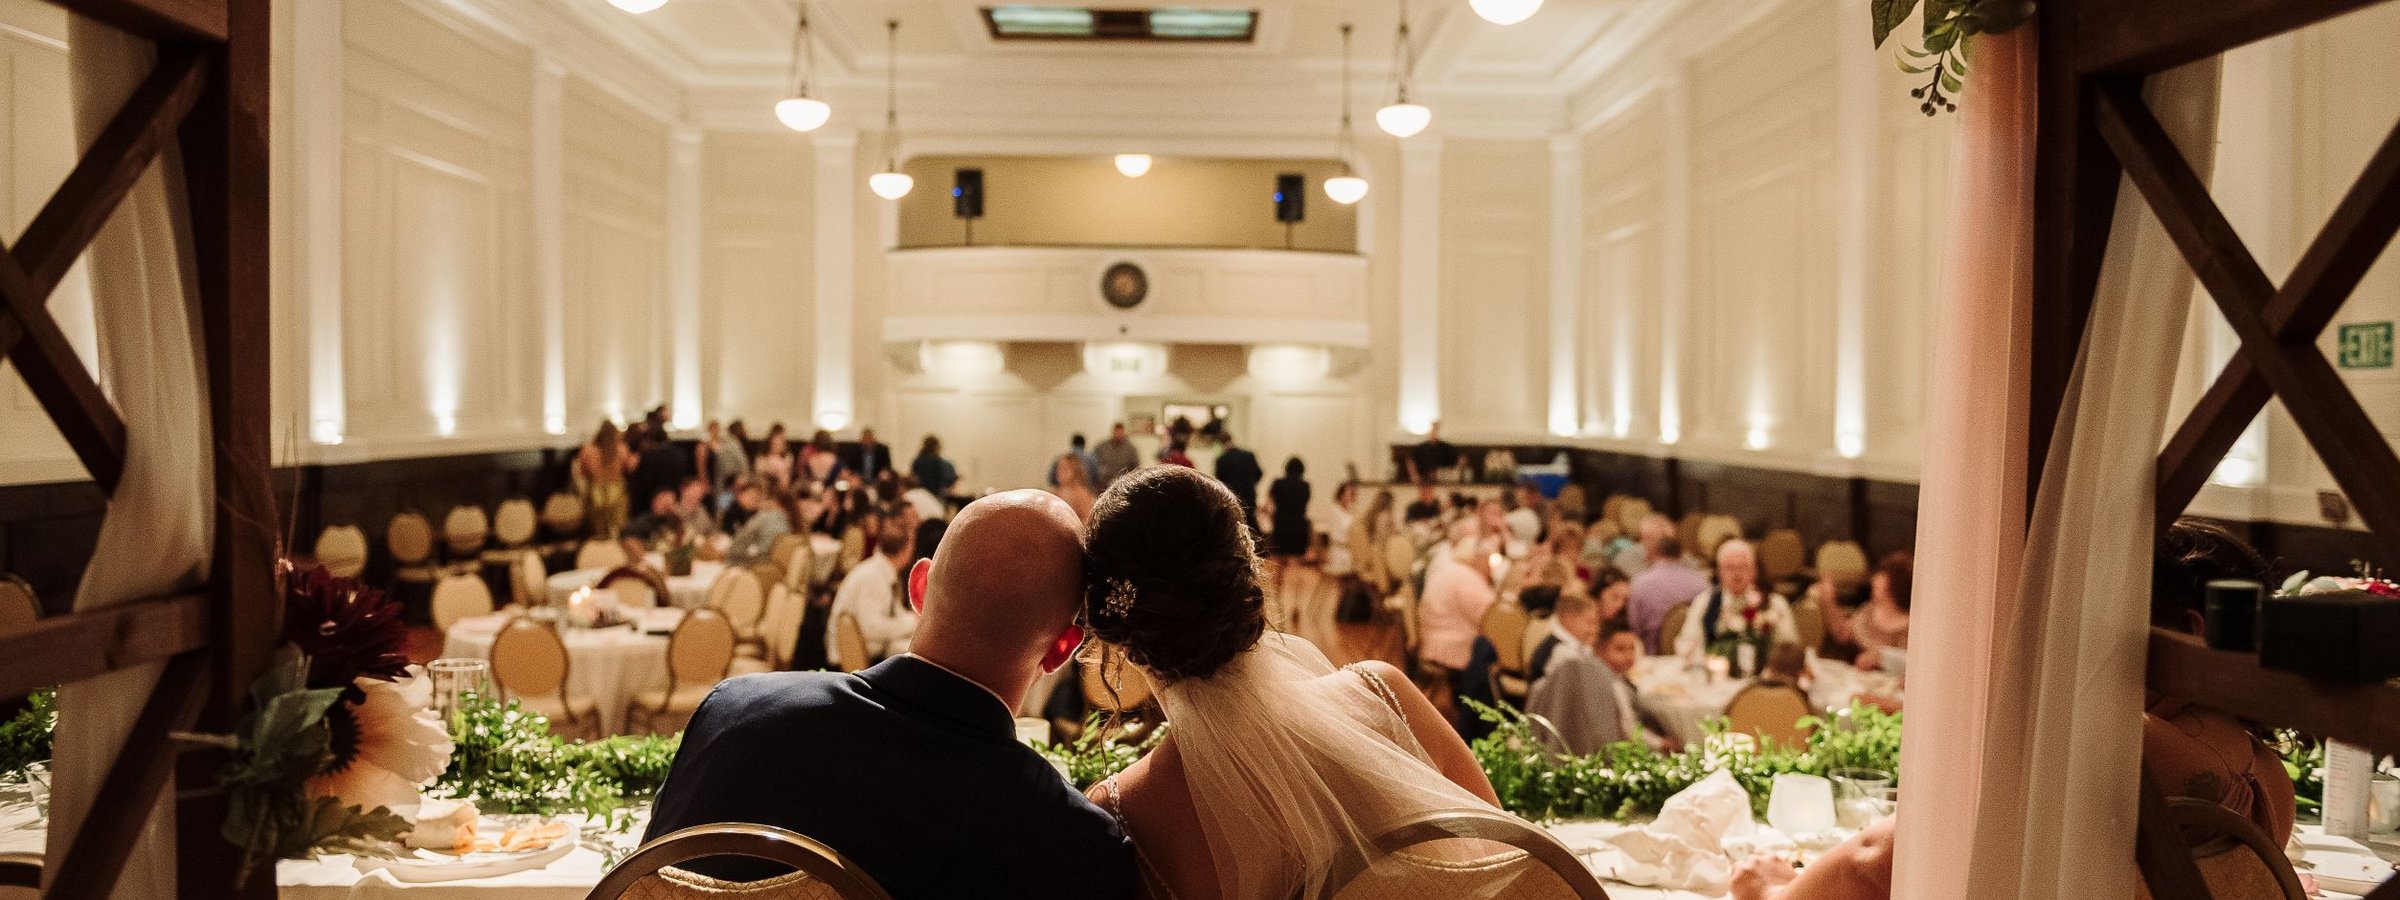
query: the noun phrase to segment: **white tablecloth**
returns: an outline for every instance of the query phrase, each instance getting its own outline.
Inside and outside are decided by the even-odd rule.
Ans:
[[[709,589],[725,568],[722,562],[694,560],[690,575],[665,577],[673,606],[689,609],[705,605]],[[550,602],[563,605],[576,590],[595,585],[611,569],[603,568],[572,569],[549,576],[546,583]],[[654,553],[649,564],[660,571],[664,571],[663,564]]]
[[[682,614],[682,609],[634,610],[640,619],[639,628],[560,629],[570,657],[567,685],[569,696],[595,702],[604,735],[623,732],[628,699],[637,692],[663,690],[671,683],[666,661],[667,636],[646,632],[671,630]],[[491,646],[506,616],[499,614],[461,619],[446,633],[443,656],[488,659]]]
[[[1687,744],[1704,739],[1706,720],[1724,715],[1727,704],[1750,681],[1738,679],[1710,680],[1691,671],[1675,656],[1649,656],[1638,661],[1629,676],[1637,691],[1637,705],[1670,735]],[[1880,673],[1864,672],[1847,663],[1818,658],[1810,669],[1809,700],[1819,710],[1845,709],[1854,697],[1870,693],[1896,697],[1902,696],[1897,680]]]

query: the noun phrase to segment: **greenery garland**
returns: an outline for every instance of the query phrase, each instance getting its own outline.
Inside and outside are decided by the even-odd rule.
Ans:
[[[1468,703],[1496,729],[1471,747],[1505,809],[1532,820],[1587,819],[1624,819],[1657,813],[1669,798],[1718,769],[1726,769],[1749,794],[1756,813],[1763,815],[1775,775],[1787,773],[1825,774],[1844,769],[1876,769],[1897,777],[1902,716],[1857,703],[1829,717],[1808,716],[1799,723],[1810,731],[1806,746],[1794,747],[1724,732],[1724,719],[1710,720],[1707,740],[1669,754],[1635,742],[1618,742],[1590,755],[1553,754],[1538,741],[1532,720],[1517,710]]]
[[[4,723],[0,723],[0,774],[0,778],[22,781],[31,765],[50,760],[57,717],[55,688],[42,688],[27,696],[25,707]]]
[[[576,811],[615,823],[630,802],[653,796],[664,782],[680,743],[681,735],[624,735],[596,741],[570,740],[551,733],[547,718],[523,708],[517,701],[467,693],[451,722],[454,748],[450,764],[431,791],[439,796],[469,798],[486,814],[557,814]]]

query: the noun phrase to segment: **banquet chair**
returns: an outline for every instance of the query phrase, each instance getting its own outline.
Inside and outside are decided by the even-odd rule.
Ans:
[[[1654,510],[1648,500],[1640,497],[1628,496],[1619,505],[1615,521],[1629,532],[1638,533],[1642,521],[1648,518]]]
[[[684,724],[713,688],[726,677],[734,658],[734,631],[723,615],[712,609],[702,608],[689,611],[673,631],[666,649],[669,684],[662,690],[637,694],[632,703],[640,724],[654,733],[663,733],[658,725],[679,716]],[[681,722],[673,730],[681,730]]]
[[[422,513],[411,510],[396,514],[386,526],[385,543],[394,560],[396,582],[429,584],[438,579],[440,571],[431,562],[433,551],[433,534],[430,522]]]
[[[1112,652],[1094,640],[1079,654],[1083,657],[1078,673],[1079,686],[1089,708],[1098,712],[1120,715],[1132,713],[1150,702],[1153,696],[1152,687],[1146,675],[1133,665],[1121,650]]]
[[[772,544],[768,558],[772,563],[787,571],[794,566],[794,560],[803,554],[809,552],[809,542],[805,532],[792,532],[777,537]]]
[[[764,610],[765,596],[760,579],[751,570],[741,567],[727,567],[711,585],[706,605],[722,613],[733,629],[738,645],[756,649],[757,653],[763,654],[763,647],[758,647],[760,619]]]
[[[770,588],[784,583],[788,576],[785,568],[771,561],[760,561],[751,564],[748,568],[756,577],[762,588]]]
[[[447,558],[455,569],[470,569],[481,561],[481,553],[490,538],[491,521],[481,506],[472,504],[462,504],[451,509],[445,518],[442,529],[442,536],[448,554]]]
[[[2192,844],[2194,860],[2211,897],[2304,900],[2306,895],[2288,856],[2256,823],[2216,802],[2195,798],[2166,798],[2167,812],[2187,838],[2195,835],[2204,838]],[[2146,900],[2150,895],[2145,883],[2137,894]]]
[[[433,625],[437,631],[445,633],[459,620],[493,613],[495,608],[489,585],[478,576],[466,574],[445,575],[434,588],[431,603]]]
[[[367,540],[362,530],[353,525],[336,525],[325,528],[318,537],[312,552],[318,564],[334,577],[355,579],[365,568],[368,555]]]
[[[576,540],[582,536],[586,513],[584,502],[573,493],[561,491],[546,497],[540,512],[540,522],[551,542],[547,549],[554,551],[571,551],[576,545]]]
[[[764,655],[758,658],[738,656],[733,660],[732,673],[739,674],[787,670],[797,649],[798,635],[805,612],[804,600],[782,583],[775,583],[769,587],[760,626]]]
[[[530,546],[537,533],[539,525],[536,512],[530,500],[523,498],[510,498],[497,507],[492,518],[491,534],[499,546],[483,551],[482,558],[486,566],[512,566],[517,557],[535,552]]]
[[[12,633],[29,627],[41,618],[41,609],[38,596],[29,583],[13,575],[0,573],[0,634]]]
[[[562,723],[568,727],[555,729],[588,735],[597,720],[597,705],[589,701],[577,702],[567,691],[570,657],[565,643],[553,626],[522,617],[510,617],[494,640],[490,650],[491,676],[503,699],[516,699],[525,709],[546,716],[556,726]]]
[[[1664,654],[1672,654],[1676,652],[1675,642],[1685,626],[1691,613],[1692,601],[1687,600],[1676,603],[1667,610],[1663,617],[1659,634],[1659,651]]]
[[[0,897],[38,896],[45,860],[44,853],[35,851],[0,852]],[[23,893],[7,889],[15,888],[33,889],[33,893]]]
[[[1743,537],[1743,529],[1739,519],[1727,514],[1714,514],[1703,517],[1697,536],[1697,545],[1686,549],[1699,553],[1704,565],[1713,563],[1718,549],[1724,542]]]
[[[866,537],[862,528],[854,524],[844,528],[839,540],[840,544],[836,563],[835,574],[843,574],[848,572],[865,559],[866,550],[865,545]]]
[[[547,583],[548,573],[540,555],[528,552],[519,554],[513,566],[514,602],[520,606],[537,606],[546,604],[549,599]]]
[[[1675,532],[1687,556],[1700,556],[1700,534],[1702,527],[1709,515],[1704,512],[1694,510],[1687,513],[1678,520],[1675,526]]]
[[[836,617],[832,626],[835,632],[836,650],[835,667],[841,672],[854,672],[863,670],[872,664],[862,629],[854,616],[846,612]]]
[[[1807,649],[1819,649],[1823,647],[1826,631],[1826,611],[1820,599],[1811,591],[1790,602],[1793,624],[1799,647]]]
[[[743,898],[747,900],[890,900],[890,896],[864,870],[829,846],[799,834],[772,826],[743,823],[721,823],[685,828],[651,841],[611,869],[586,897],[591,900],[695,900],[699,898]],[[695,860],[728,856],[748,857],[791,866],[795,872],[762,881],[743,883],[725,882],[690,873],[675,866]]]
[[[612,568],[624,565],[630,561],[623,547],[614,540],[595,539],[584,542],[576,554],[575,565],[576,569]]]
[[[662,576],[647,567],[627,564],[613,567],[595,582],[595,590],[613,590],[617,592],[622,605],[634,608],[646,608],[672,605],[672,595]]]
[[[1760,681],[1742,688],[1726,706],[1727,732],[1749,734],[1789,747],[1805,746],[1808,732],[1798,722],[1813,712],[1805,693],[1791,684],[1773,681]]]
[[[1855,588],[1866,578],[1869,563],[1863,550],[1855,541],[1829,541],[1820,546],[1816,555],[1816,572],[1819,579],[1832,581],[1836,589],[1845,593]]]
[[[1527,657],[1525,637],[1533,620],[1524,608],[1512,601],[1491,603],[1481,622],[1481,633],[1495,648],[1496,658],[1489,676],[1497,698],[1509,704],[1521,706],[1530,687],[1526,669]]]
[[[1788,594],[1792,589],[1786,583],[1796,582],[1806,569],[1806,551],[1801,535],[1792,528],[1780,528],[1768,532],[1760,542],[1757,554],[1766,585]]]
[[[1318,898],[1323,900],[1381,898],[1442,898],[1471,896],[1512,900],[1571,898],[1578,900],[1608,900],[1597,878],[1574,853],[1549,834],[1519,818],[1490,809],[1462,808],[1428,811],[1377,835],[1371,857],[1352,847],[1333,862]],[[1467,860],[1432,856],[1410,848],[1430,849],[1446,845],[1477,854]],[[1482,847],[1451,842],[1477,841]]]

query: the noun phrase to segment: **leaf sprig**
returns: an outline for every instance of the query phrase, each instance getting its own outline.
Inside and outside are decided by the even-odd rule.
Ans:
[[[2034,11],[2032,0],[1923,0],[1922,39],[1920,48],[1900,47],[1902,56],[1894,59],[1903,73],[1929,76],[1925,85],[1912,89],[1911,96],[1920,100],[1919,109],[1927,116],[1956,111],[1955,96],[1963,91],[1972,39],[1975,35],[2004,33],[2028,21]],[[1921,0],[1873,0],[1871,10],[1874,47],[1879,48],[1918,8]]]

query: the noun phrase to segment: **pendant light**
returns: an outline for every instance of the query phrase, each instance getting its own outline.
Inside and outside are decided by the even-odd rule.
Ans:
[[[883,170],[869,177],[869,186],[872,192],[885,200],[898,200],[906,196],[913,188],[913,177],[901,171],[896,160],[896,150],[899,138],[899,129],[897,115],[896,84],[897,48],[896,37],[899,21],[887,19],[887,105],[884,135],[885,149],[885,162]]]
[[[1543,0],[1470,0],[1469,5],[1478,16],[1491,23],[1499,25],[1511,25],[1527,20],[1543,6]]]
[[[1114,156],[1114,167],[1126,178],[1139,178],[1150,170],[1153,161],[1151,155],[1136,153],[1125,153]]]
[[[775,104],[775,114],[784,125],[797,132],[809,132],[821,127],[828,121],[831,111],[829,104],[810,96],[810,79],[813,74],[813,51],[806,0],[801,1],[794,37],[789,96]]]
[[[1369,188],[1367,181],[1355,175],[1351,168],[1352,144],[1350,60],[1352,24],[1346,23],[1340,26],[1343,48],[1342,85],[1342,100],[1339,129],[1337,133],[1337,156],[1342,162],[1343,174],[1326,180],[1322,188],[1329,198],[1342,205],[1352,205],[1363,199]]]
[[[639,14],[653,11],[665,5],[668,0],[610,0],[613,6],[630,13]]]
[[[1406,138],[1422,132],[1430,123],[1433,113],[1426,107],[1411,101],[1409,91],[1415,57],[1407,14],[1409,0],[1401,0],[1395,51],[1398,58],[1395,102],[1376,111],[1376,123],[1385,132],[1395,137]]]

